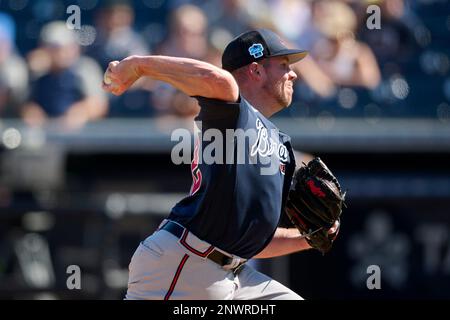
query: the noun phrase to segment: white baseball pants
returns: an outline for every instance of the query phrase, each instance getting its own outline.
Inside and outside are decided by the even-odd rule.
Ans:
[[[257,271],[248,265],[244,265],[235,273],[204,257],[198,255],[189,250],[172,234],[164,230],[160,230],[155,232],[143,241],[139,245],[132,258],[129,267],[129,278],[126,299],[147,299],[222,300],[303,300],[300,296],[280,283]],[[190,232],[186,242],[201,253],[211,246],[206,242],[199,239]]]

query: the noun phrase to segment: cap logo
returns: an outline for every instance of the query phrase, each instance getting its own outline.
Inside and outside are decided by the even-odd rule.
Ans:
[[[251,56],[252,56],[256,59],[262,57],[263,55],[264,47],[259,43],[255,43],[257,44],[253,44],[248,50]]]

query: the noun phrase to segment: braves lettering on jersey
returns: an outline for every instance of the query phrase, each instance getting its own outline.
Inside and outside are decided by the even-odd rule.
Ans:
[[[201,97],[196,97],[202,109],[195,121],[201,121],[202,132],[210,128],[220,129],[225,138],[225,129],[255,130],[256,134],[250,140],[244,149],[246,159],[258,157],[258,161],[251,163],[247,160],[245,164],[234,163],[216,164],[199,163],[198,153],[212,142],[196,141],[191,169],[193,181],[190,194],[175,205],[168,218],[181,224],[198,237],[223,250],[243,258],[250,258],[262,250],[271,240],[279,222],[295,168],[295,162],[289,136],[279,131],[274,124],[267,119],[245,100],[241,97],[239,102],[233,103]],[[273,174],[263,175],[260,170],[268,165],[261,158],[268,158],[276,163],[278,170]],[[272,136],[274,131],[278,136]]]

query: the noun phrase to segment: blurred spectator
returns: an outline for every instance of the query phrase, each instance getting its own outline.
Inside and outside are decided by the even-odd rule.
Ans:
[[[209,51],[210,47],[207,36],[208,26],[208,21],[204,12],[197,6],[186,4],[188,5],[182,5],[171,12],[169,23],[169,32],[167,37],[158,47],[156,51],[162,54],[174,56],[183,56],[196,59],[204,59],[210,62],[214,62],[217,58],[219,64],[221,63],[217,53],[212,53],[211,56]]]
[[[324,1],[322,0],[313,2],[313,19],[315,27],[319,30],[324,37],[315,44],[312,50],[313,56],[317,61],[322,70],[332,79],[335,84],[342,86],[352,86],[373,89],[379,85],[381,79],[379,67],[376,59],[370,47],[360,41],[356,40],[355,35],[357,24],[357,19],[355,14],[350,6],[340,1]]]
[[[188,4],[176,8],[170,15],[169,33],[167,37],[156,50],[156,54],[192,58],[208,62],[216,65],[221,66],[221,56],[220,52],[212,47],[208,40],[208,21],[206,15],[199,7]],[[198,113],[200,109],[196,100],[175,89],[171,86],[161,82],[155,90],[158,90],[158,95],[154,95],[153,103],[159,112],[159,116],[165,116],[181,118],[188,120],[192,120]]]
[[[262,2],[258,0],[242,1],[244,0],[229,0],[224,2],[224,7],[223,16],[219,21],[223,27],[236,32],[233,36],[237,35],[244,32],[249,28],[257,28],[261,27],[265,28],[272,29],[285,38],[284,40],[290,47],[298,47],[309,50],[320,35],[320,34],[313,26],[312,18],[311,1],[307,0],[266,0]],[[321,70],[310,54],[301,63],[292,65],[293,70],[300,76],[299,81],[295,84],[306,84],[308,91],[312,91],[312,95],[317,95],[323,98],[333,96],[336,90],[333,82],[327,74]],[[234,16],[239,17],[238,22],[235,24]]]
[[[109,62],[115,60],[121,60],[126,57],[132,55],[144,55],[149,54],[149,49],[146,42],[140,34],[133,30],[134,16],[134,10],[129,1],[123,0],[107,0],[103,7],[99,8],[95,20],[95,24],[97,36],[93,44],[87,48],[86,54],[92,57],[100,64],[103,69],[107,68]]]
[[[208,10],[207,12],[209,19],[211,32],[211,38],[214,44],[214,38],[221,35],[217,32],[222,32],[226,31],[230,35],[230,40],[235,37],[251,28],[251,19],[243,0],[218,0],[209,2],[209,7],[204,6],[204,10]],[[229,42],[225,38],[222,42]],[[210,4],[210,3],[214,3],[214,5]],[[224,47],[220,49],[224,49]]]
[[[133,55],[146,55],[151,53],[147,43],[141,35],[133,29],[135,14],[132,6],[132,2],[125,0],[105,0],[103,4],[99,9],[95,17],[95,25],[97,32],[97,37],[93,44],[87,48],[86,54],[90,56],[100,63],[103,70],[106,70],[110,61],[118,60],[119,61],[128,56]],[[134,84],[130,91],[119,97],[113,96],[109,97],[109,104],[108,117],[145,117],[153,115],[153,110],[150,104],[150,91],[145,87],[152,85],[147,81],[141,80]]]
[[[188,4],[197,6],[203,11],[203,15],[207,17],[208,21],[208,27],[206,31],[208,35],[208,39],[213,51],[223,52],[227,44],[235,37],[248,30],[252,27],[252,20],[251,15],[248,14],[245,0],[172,0],[172,7],[176,8],[177,7]],[[216,65],[220,65],[220,61],[216,61]],[[218,57],[217,52],[213,53]]]
[[[381,29],[375,30],[370,30],[365,26],[366,20],[366,7],[358,3],[357,10],[360,15],[360,24],[358,36],[370,46],[382,67],[383,74],[387,76],[401,71],[401,67],[411,61],[417,54],[420,47],[419,42],[426,42],[426,32],[422,22],[416,17],[411,14],[407,14],[404,0],[391,0],[389,1],[378,1],[377,3],[380,7],[381,13]]]
[[[41,46],[29,54],[29,63],[36,76],[31,88],[31,94],[28,101],[22,108],[22,117],[29,125],[43,125],[49,117],[57,119],[67,128],[77,128],[89,121],[103,117],[107,109],[107,99],[99,84],[103,81],[102,70],[96,62],[90,58],[80,55],[80,48],[75,33],[66,27],[65,23],[61,21],[54,21],[42,27],[40,38]]]
[[[289,40],[301,47],[306,49],[310,49],[315,41],[320,37],[319,33],[314,27],[312,19],[312,5],[310,0],[267,0],[269,7],[271,20],[275,28]]]
[[[299,47],[310,51],[316,41],[321,38],[321,34],[314,26],[312,14],[312,3],[308,0],[268,0],[270,15],[273,24],[279,33],[283,35],[288,41],[292,42],[292,47]],[[317,95],[323,98],[334,96],[336,89],[333,80],[320,68],[311,53],[300,63],[294,64],[292,67],[299,77],[298,84],[306,84],[313,94]],[[297,86],[299,90],[299,98],[303,98],[301,86]]]
[[[27,67],[25,62],[15,51],[15,24],[13,20],[9,15],[0,12],[0,117],[11,117],[18,116],[18,107],[23,103],[27,93],[28,75]]]

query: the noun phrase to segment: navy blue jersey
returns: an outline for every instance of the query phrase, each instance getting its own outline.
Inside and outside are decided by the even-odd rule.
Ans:
[[[202,109],[195,121],[201,128],[202,139],[196,139],[194,158],[191,166],[193,181],[190,194],[174,206],[169,218],[183,225],[198,237],[223,250],[243,258],[250,258],[262,250],[270,242],[278,225],[295,168],[295,161],[289,136],[279,131],[273,123],[268,120],[244,99],[240,97],[240,102],[233,103],[201,97],[196,97]],[[205,139],[205,135],[212,127],[223,134],[223,150],[211,152],[211,145],[216,139]],[[203,158],[210,154],[217,156],[216,152],[223,153],[222,163],[208,163],[198,154],[201,150]],[[248,133],[247,138],[243,140],[237,137],[239,131]],[[225,141],[228,132],[237,134],[233,139]]]

